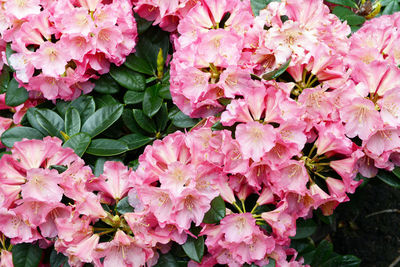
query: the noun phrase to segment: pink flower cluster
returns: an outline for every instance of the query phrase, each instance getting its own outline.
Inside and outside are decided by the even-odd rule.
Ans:
[[[135,46],[137,34],[136,23],[133,17],[131,2],[127,0],[115,1],[85,0],[63,0],[59,1],[37,0],[1,0],[0,5],[0,38],[11,44],[11,48],[16,52],[10,56],[9,62],[16,72],[15,76],[19,83],[29,91],[40,92],[44,98],[71,100],[77,97],[82,93],[89,93],[95,85],[87,80],[91,78],[96,78],[98,74],[103,74],[109,72],[110,62],[119,65],[123,63],[126,56],[132,52]]]

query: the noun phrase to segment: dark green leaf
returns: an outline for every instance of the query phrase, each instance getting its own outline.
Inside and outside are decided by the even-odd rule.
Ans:
[[[251,0],[251,7],[254,15],[257,16],[259,15],[260,10],[264,9],[269,3],[274,2],[281,2],[278,0]]]
[[[37,267],[39,264],[40,260],[42,256],[42,249],[35,245],[28,243],[21,243],[13,246],[12,251],[12,259],[14,267]]]
[[[164,254],[160,255],[160,257],[155,267],[180,267],[175,259],[175,258],[172,254],[168,253],[169,254]]]
[[[50,255],[50,266],[53,267],[66,267],[65,263],[66,264],[68,264],[68,257],[61,253],[57,253],[57,251],[53,250]]]
[[[112,96],[108,94],[106,95],[100,95],[95,97],[94,99],[96,104],[96,108],[99,109],[106,106],[109,106],[119,104],[121,103]]]
[[[143,59],[138,57],[134,54],[130,54],[127,58],[124,64],[125,66],[134,71],[139,72],[145,74],[151,75],[155,75],[151,66],[147,61]]]
[[[132,91],[127,91],[125,94],[123,99],[125,104],[136,104],[142,102],[144,98],[144,92]]]
[[[149,21],[141,17],[136,13],[134,15],[136,23],[137,23],[137,28],[138,34],[142,34],[144,32],[152,25],[153,21]]]
[[[47,130],[42,127],[39,123],[36,118],[36,114],[37,108],[33,107],[31,109],[30,107],[25,115],[30,125],[34,128],[41,132],[44,136],[48,135]]]
[[[158,131],[163,131],[167,125],[168,121],[169,121],[168,116],[168,114],[167,103],[164,103],[161,107],[155,118]]]
[[[223,130],[224,128],[221,122],[219,121],[215,123],[211,128],[212,131],[216,131]]]
[[[83,95],[70,103],[69,107],[73,107],[77,109],[80,114],[81,120],[83,122],[85,122],[95,111],[95,104],[94,100],[92,96],[84,95]]]
[[[128,197],[125,197],[119,201],[116,207],[117,211],[121,214],[129,213],[130,212],[134,212],[134,208],[130,205],[128,201]]]
[[[65,117],[66,112],[70,105],[69,104],[71,103],[61,100],[57,100],[56,107],[58,114],[60,114],[61,117]]]
[[[183,128],[188,128],[192,127],[197,124],[198,120],[197,119],[193,119],[183,113],[183,112],[180,111],[172,117],[172,122],[176,127]]]
[[[172,98],[170,92],[170,85],[168,84],[162,84],[162,85],[158,93],[159,96],[164,99],[168,99],[171,100]]]
[[[196,239],[188,234],[188,236],[185,244],[182,245],[182,247],[188,257],[197,262],[200,263],[203,257],[204,253],[204,238],[205,237],[201,236]]]
[[[159,86],[157,85],[153,85],[155,86],[148,87],[145,92],[144,94],[143,103],[143,110],[145,114],[149,117],[153,117],[158,111],[161,107],[162,103],[162,99],[158,95]]]
[[[79,112],[75,109],[76,108],[70,107],[67,111],[65,115],[65,131],[67,135],[71,136],[76,134],[80,132],[81,125],[81,121]]]
[[[133,110],[133,115],[138,125],[144,130],[150,133],[155,133],[157,132],[155,123],[149,117],[144,114],[142,110],[134,109]]]
[[[155,74],[157,70],[157,56],[161,48],[163,52],[163,58],[165,59],[167,58],[167,54],[169,50],[169,35],[167,32],[163,31],[158,28],[151,28],[139,37],[139,40],[135,48],[136,50],[136,56],[146,61],[147,65],[151,66],[152,72]]]
[[[385,9],[383,10],[382,15],[390,15],[398,11],[400,11],[400,4],[398,0],[392,0],[388,3],[385,3],[386,5]]]
[[[352,15],[348,16],[345,16],[344,19],[345,20],[347,21],[348,25],[353,26],[355,26],[363,24],[366,20],[364,17],[356,15]]]
[[[354,1],[350,0],[326,0],[326,2],[327,2],[340,5],[349,7],[353,8],[357,8],[358,7],[356,3]]]
[[[377,175],[378,178],[387,184],[395,188],[396,188],[400,189],[400,180],[396,175],[391,172],[386,171],[382,170],[380,170]]]
[[[263,266],[264,267],[275,267],[276,266],[276,262],[275,259],[271,258],[269,258],[269,260],[268,264]]]
[[[293,239],[300,239],[305,238],[310,236],[316,231],[317,227],[316,223],[311,219],[307,220],[301,218],[297,220],[296,227],[296,236],[290,238]]]
[[[81,131],[89,134],[92,138],[96,136],[111,126],[114,122],[118,120],[122,114],[123,110],[123,105],[121,104],[111,106],[107,106],[99,109],[86,120],[83,124]]]
[[[48,168],[50,169],[54,169],[58,171],[59,174],[60,172],[60,174],[67,170],[68,168],[67,166],[61,165],[52,165]]]
[[[60,138],[62,138],[60,131],[64,131],[64,122],[62,118],[55,112],[49,109],[36,109],[32,112],[34,112],[34,116],[36,120],[42,128],[46,130],[48,134],[52,136],[56,136]]]
[[[9,81],[5,98],[5,101],[6,105],[14,107],[19,105],[23,103],[28,99],[29,95],[27,91],[24,87],[19,87],[19,84],[14,78]]]
[[[338,267],[336,266],[345,267],[357,267],[360,265],[361,261],[360,259],[355,256],[351,255],[346,255],[344,256],[338,255],[329,259],[325,262],[318,266],[325,267]]]
[[[86,133],[78,133],[70,137],[70,139],[65,142],[63,146],[64,147],[69,147],[73,149],[76,154],[80,157],[84,154],[88,147],[91,141],[91,140],[90,136]]]
[[[126,135],[119,139],[119,141],[126,143],[130,151],[141,147],[149,143],[153,140],[154,140],[154,137],[143,136],[143,135],[137,133],[133,133],[133,134]]]
[[[400,167],[395,167],[393,171],[393,175],[394,173],[400,180]]]
[[[129,148],[124,142],[112,139],[94,139],[90,144],[87,150],[86,149],[86,153],[97,156],[112,156],[120,154],[125,152],[130,149]]]
[[[347,21],[349,25],[355,26],[353,25],[359,25],[365,22],[365,18],[357,15],[349,9],[345,7],[341,6],[337,6],[333,9],[332,13],[339,17],[342,21]]]
[[[212,223],[217,223],[226,216],[226,209],[224,200],[219,196],[215,198],[214,198],[211,203],[211,207],[209,211],[205,214],[203,221],[203,223],[214,224]]]
[[[332,257],[333,247],[331,243],[325,240],[322,240],[316,249],[313,260],[311,266],[319,266],[323,263],[330,259]]]
[[[104,74],[106,75],[102,75],[99,79],[95,81],[95,85],[94,90],[97,92],[104,94],[113,94],[119,92],[119,86],[117,82],[108,74]]]
[[[10,74],[8,70],[8,69],[3,66],[3,70],[1,71],[0,78],[0,94],[2,94],[6,92],[10,79]]]
[[[110,75],[115,79],[117,83],[126,88],[129,90],[139,91],[143,91],[145,88],[146,84],[145,77],[141,74],[131,70],[128,68],[124,66],[116,67],[117,66],[112,66],[110,70]]]
[[[42,133],[35,129],[30,127],[26,127],[20,126],[22,127],[14,127],[4,132],[1,136],[1,141],[6,147],[10,147],[11,148],[14,144],[14,143],[22,140],[22,138],[33,139],[41,139],[45,136]]]
[[[122,116],[122,119],[124,124],[131,132],[135,133],[139,133],[145,135],[146,133],[146,131],[145,131],[138,125],[133,116],[133,113],[131,109],[124,109]]]
[[[291,58],[289,58],[286,62],[277,69],[273,71],[266,73],[262,74],[261,78],[262,77],[265,80],[271,80],[275,79],[285,72],[289,65],[291,61]]]

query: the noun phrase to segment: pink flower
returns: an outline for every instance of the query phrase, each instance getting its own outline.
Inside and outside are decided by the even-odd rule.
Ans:
[[[14,16],[18,19],[22,19],[28,16],[29,15],[39,14],[40,12],[40,0],[10,0],[5,2],[5,7],[7,11],[10,14]]]
[[[21,186],[22,191],[21,193],[23,198],[30,198],[38,201],[51,202],[58,202],[62,199],[63,191],[58,185],[61,181],[61,177],[56,170],[40,169],[31,169],[27,171],[27,182]]]
[[[38,69],[42,69],[43,74],[52,77],[56,78],[65,72],[65,68],[67,64],[67,62],[71,59],[66,51],[66,47],[62,47],[57,42],[56,44],[49,42],[44,42],[36,52],[32,60],[32,64]]]
[[[276,133],[274,129],[271,125],[266,124],[262,124],[258,122],[250,122],[238,125],[235,132],[236,138],[240,146],[241,151],[245,159],[251,158],[255,161],[259,161],[262,156],[267,152],[273,148],[276,137]]]

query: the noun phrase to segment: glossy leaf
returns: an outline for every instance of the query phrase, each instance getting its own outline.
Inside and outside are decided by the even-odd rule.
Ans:
[[[116,105],[103,107],[98,110],[93,114],[84,122],[82,127],[81,132],[85,132],[89,134],[92,138],[96,136],[111,126],[114,122],[118,120],[122,114],[123,110],[123,106],[121,103]]]
[[[274,2],[279,2],[279,0],[251,0],[251,7],[254,15],[257,16],[259,15],[260,10],[264,9],[269,3]]]
[[[144,97],[145,93],[144,92],[132,91],[127,91],[125,94],[123,99],[125,104],[136,104],[142,102],[143,102]]]
[[[387,184],[395,188],[399,188],[400,190],[400,180],[394,173],[382,170],[380,170],[377,175],[378,178]]]
[[[153,117],[158,111],[161,107],[162,103],[162,97],[161,99],[158,95],[158,91],[159,87],[158,85],[153,85],[155,86],[148,87],[145,92],[144,94],[143,103],[143,110],[145,114],[149,117]]]
[[[172,122],[176,127],[183,128],[189,128],[195,126],[198,121],[197,119],[193,119],[183,113],[184,112],[179,111],[179,112],[175,114],[172,118]]]
[[[388,1],[383,0],[381,4],[386,6],[382,13],[382,15],[389,15],[394,13],[400,11],[400,4],[398,0],[386,0]]]
[[[70,137],[70,139],[69,139],[64,143],[63,147],[69,147],[73,149],[76,155],[77,154],[81,158],[87,149],[91,141],[91,140],[90,136],[86,133],[78,133]]]
[[[14,267],[35,267],[39,266],[39,263],[42,256],[42,249],[40,248],[36,245],[28,243],[19,243],[21,244],[17,244],[12,247],[12,259]]]
[[[52,136],[56,136],[60,138],[62,138],[60,131],[64,131],[64,122],[62,118],[55,112],[51,110],[47,109],[35,109],[34,112],[34,116],[37,121],[42,128],[46,130],[48,134]]]
[[[135,54],[130,54],[126,59],[126,60],[124,64],[125,66],[134,71],[149,75],[155,75],[155,71],[154,73],[153,70],[150,64],[145,60],[136,56]]]
[[[65,267],[70,266],[65,264],[68,264],[68,257],[61,253],[59,253],[55,250],[53,250],[50,255],[50,263],[51,267]]]
[[[5,93],[7,89],[8,85],[10,81],[10,74],[8,70],[8,69],[3,66],[3,68],[0,75],[0,94]]]
[[[6,105],[13,107],[17,106],[23,103],[28,99],[29,95],[27,91],[24,87],[19,87],[19,83],[13,78],[9,82],[7,86],[7,91],[5,97],[5,101]]]
[[[203,257],[204,253],[204,237],[202,236],[198,237],[197,239],[189,235],[188,236],[186,242],[182,246],[183,249],[188,257],[197,262],[200,263]]]
[[[108,106],[119,104],[120,104],[120,102],[112,96],[108,94],[104,95],[100,95],[95,97],[94,100],[96,104],[96,108],[99,109],[103,107]]]
[[[145,135],[148,133],[142,129],[135,120],[133,113],[131,109],[124,109],[122,116],[122,119],[125,126],[126,127],[132,132],[135,133],[139,133]]]
[[[134,109],[133,110],[133,115],[138,125],[144,130],[150,133],[155,133],[157,132],[155,123],[146,115],[144,113],[142,110]]]
[[[168,115],[167,103],[164,103],[161,107],[155,118],[158,131],[163,131],[166,127],[168,123],[169,120]]]
[[[325,1],[331,3],[335,4],[349,7],[353,8],[357,8],[358,7],[356,3],[354,1],[350,0],[327,0]]]
[[[20,141],[24,138],[31,139],[41,139],[45,136],[42,133],[35,129],[34,128],[21,126],[22,127],[14,127],[7,130],[1,135],[1,142],[7,147],[11,148],[14,144],[16,142]]]
[[[94,100],[92,96],[84,95],[80,97],[71,102],[69,106],[67,107],[73,107],[77,109],[80,115],[82,123],[83,122],[85,122],[95,111],[95,104]]]
[[[175,258],[172,254],[168,253],[169,254],[164,254],[160,255],[160,256],[157,263],[154,267],[179,267],[179,266]]]
[[[205,214],[203,221],[203,223],[214,224],[212,223],[217,223],[226,216],[226,209],[224,200],[219,196],[215,198],[214,198],[211,203],[211,207],[209,211]]]
[[[65,116],[65,131],[67,135],[71,136],[80,132],[81,125],[81,121],[79,112],[74,108],[72,107],[68,109]]]
[[[7,43],[6,48],[5,55],[6,53],[6,58],[8,65],[11,69],[14,73],[15,71],[15,70],[11,64],[10,61],[10,56],[15,53],[15,51],[11,49],[11,43]]]
[[[134,212],[134,208],[130,205],[128,201],[128,197],[125,197],[119,201],[116,207],[117,211],[121,214],[124,214],[130,212]]]
[[[113,94],[119,92],[119,86],[117,82],[108,74],[104,74],[106,75],[102,75],[99,79],[95,81],[95,84],[94,91],[104,94]]]
[[[128,68],[124,66],[118,67],[113,66],[110,70],[110,74],[115,80],[118,84],[129,90],[139,91],[143,91],[145,88],[146,84],[145,77],[141,74],[131,70]]]
[[[365,18],[361,16],[359,16],[355,14],[349,9],[345,7],[340,6],[336,6],[333,10],[332,13],[339,17],[342,21],[347,21],[349,25],[359,25],[365,22]]]
[[[149,143],[153,140],[154,140],[154,137],[150,137],[142,135],[137,133],[132,133],[134,134],[130,134],[126,135],[119,139],[121,141],[127,144],[127,145],[130,151],[131,150],[137,149]]]
[[[271,80],[275,79],[284,73],[289,66],[290,62],[291,62],[291,58],[289,58],[286,62],[277,69],[273,71],[266,73],[264,73],[261,77],[265,80]]]
[[[97,156],[112,156],[120,154],[125,152],[130,149],[126,146],[128,145],[123,142],[118,140],[110,139],[94,139],[90,144],[87,150],[86,149],[86,153]]]
[[[296,234],[293,238],[292,236],[291,239],[300,239],[305,238],[310,236],[316,231],[317,227],[316,223],[311,219],[307,220],[301,218],[297,220],[296,225]]]
[[[395,174],[400,180],[400,167],[395,167],[393,171],[392,170],[393,174]]]

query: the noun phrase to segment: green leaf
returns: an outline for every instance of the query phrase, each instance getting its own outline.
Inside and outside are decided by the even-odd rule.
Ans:
[[[217,196],[219,197],[214,198],[211,203],[211,207],[209,211],[205,214],[203,221],[203,223],[211,224],[216,223],[217,223],[226,216],[226,209],[224,200],[220,197],[222,196]]]
[[[261,78],[262,77],[265,80],[271,80],[275,79],[285,72],[289,65],[291,61],[291,58],[289,58],[286,62],[277,69],[273,71],[266,73],[262,74]]]
[[[275,259],[271,258],[269,258],[269,260],[268,264],[263,266],[264,267],[275,267],[276,266],[276,262]]]
[[[392,170],[393,174],[395,174],[400,180],[400,167],[395,167],[393,171]]]
[[[132,133],[134,134],[130,134],[126,135],[119,139],[119,141],[126,143],[130,151],[131,150],[137,149],[149,143],[154,140],[154,137],[150,137],[142,135],[137,133]]]
[[[339,17],[342,21],[347,21],[348,24],[352,26],[359,25],[365,22],[365,18],[361,16],[359,16],[354,13],[349,9],[345,7],[341,6],[337,6],[333,9],[332,13]]]
[[[87,150],[86,149],[86,153],[97,156],[112,156],[120,154],[125,152],[129,150],[128,145],[123,142],[118,140],[110,139],[94,139],[90,144]]]
[[[41,127],[46,130],[48,134],[52,136],[56,136],[60,138],[62,138],[60,131],[64,131],[64,122],[62,118],[55,112],[49,109],[35,109],[33,112],[35,118]]]
[[[15,53],[15,51],[11,49],[11,43],[7,43],[6,48],[6,52],[5,50],[6,55],[6,59],[9,67],[10,67],[13,72],[15,72],[15,70],[11,64],[10,61],[10,56]]]
[[[168,253],[169,254],[164,254],[160,255],[160,257],[155,267],[180,267],[175,259],[175,258],[172,254]]]
[[[81,132],[85,132],[89,134],[92,138],[96,136],[111,126],[114,122],[118,120],[122,114],[123,110],[123,105],[121,104],[111,106],[107,106],[99,109],[87,119],[84,123],[82,127]]]
[[[50,169],[54,169],[57,170],[59,174],[63,173],[64,172],[68,169],[68,167],[63,165],[52,165],[48,168]]]
[[[21,244],[17,244],[12,247],[12,259],[14,267],[37,267],[39,264],[40,260],[42,256],[42,249],[37,246],[29,243],[19,243]]]
[[[2,94],[6,92],[8,85],[10,81],[10,74],[8,70],[8,69],[3,66],[3,70],[1,71],[0,78],[0,94]]]
[[[136,104],[142,102],[143,102],[144,96],[145,93],[143,92],[131,91],[127,91],[125,94],[123,99],[125,104]]]
[[[145,92],[144,94],[143,103],[143,110],[146,115],[151,118],[152,117],[158,112],[161,107],[163,99],[158,96],[159,85],[153,85],[155,86],[148,87]]]
[[[37,120],[35,114],[36,116],[36,112],[37,108],[33,107],[31,109],[30,107],[25,115],[30,125],[37,130],[41,132],[44,136],[48,135],[47,130],[42,127]]]
[[[76,134],[80,132],[81,124],[80,114],[79,114],[78,110],[73,107],[70,107],[67,111],[65,115],[65,131],[67,135],[71,136]]]
[[[117,82],[108,74],[104,75],[102,75],[99,79],[95,81],[95,84],[94,91],[104,94],[113,94],[119,92],[119,86]]]
[[[129,90],[138,91],[142,91],[145,89],[146,83],[145,77],[143,75],[133,71],[128,68],[124,66],[116,67],[117,66],[112,66],[110,70],[110,75],[115,79],[117,83],[126,88]]]
[[[63,145],[63,147],[69,147],[73,149],[76,155],[77,154],[81,158],[87,149],[91,141],[91,140],[90,136],[86,133],[78,133],[70,137],[70,139],[66,141]]]
[[[121,103],[112,96],[108,94],[105,95],[100,95],[95,97],[94,100],[96,104],[96,108],[99,109],[103,107],[108,106],[119,104]]]
[[[353,255],[346,255],[344,256],[338,255],[329,259],[325,262],[318,266],[323,267],[338,267],[336,266],[345,267],[357,267],[360,265],[361,261],[360,259]]]
[[[166,99],[167,99],[171,100],[172,98],[172,97],[170,93],[170,87],[169,83],[167,84],[162,84],[161,88],[159,90],[158,94],[161,98]]]
[[[223,130],[224,128],[221,122],[219,121],[215,123],[211,128],[212,131],[216,131]]]
[[[71,104],[67,107],[73,107],[77,109],[80,114],[81,120],[83,122],[85,122],[95,111],[95,102],[92,96],[84,95],[69,103]]]
[[[186,243],[182,245],[182,247],[188,257],[197,262],[200,263],[203,257],[204,253],[204,238],[205,237],[201,236],[196,239],[192,236],[188,235]]]
[[[378,178],[387,184],[395,188],[396,188],[400,189],[400,180],[394,173],[382,170],[379,170],[378,174],[377,175]]]
[[[143,59],[138,57],[134,54],[130,54],[126,59],[126,60],[124,64],[125,66],[134,71],[149,75],[156,75],[151,66],[147,61]]]
[[[167,125],[168,121],[169,121],[168,114],[167,103],[163,103],[163,104],[160,109],[155,118],[158,131],[160,132],[164,130]]]
[[[133,113],[131,109],[124,109],[122,116],[122,119],[124,124],[131,132],[135,133],[139,133],[145,135],[147,132],[142,129],[137,123],[134,118]]]
[[[129,213],[130,212],[134,212],[134,208],[130,205],[128,201],[128,197],[125,197],[119,201],[116,207],[117,211],[121,214]]]
[[[57,253],[57,251],[53,250],[52,251],[50,255],[50,266],[53,267],[65,267],[70,266],[65,264],[68,264],[68,257],[61,253]]]
[[[316,249],[315,252],[313,260],[311,266],[319,266],[323,263],[330,259],[332,257],[333,247],[331,243],[326,240],[322,240]]]
[[[274,2],[281,2],[278,0],[251,0],[251,7],[254,15],[257,16],[259,15],[260,10],[264,9],[269,3]]]
[[[175,114],[172,118],[172,122],[176,127],[183,128],[188,128],[192,127],[197,124],[198,120],[197,119],[193,119],[183,113],[184,112],[179,111],[179,112]]]
[[[13,78],[9,82],[7,86],[7,90],[5,98],[5,101],[6,105],[13,107],[17,106],[23,103],[28,99],[29,95],[27,91],[24,87],[19,87],[19,85],[17,81]]]
[[[143,33],[152,25],[153,21],[149,21],[141,17],[136,13],[134,13],[135,20],[137,24],[137,28],[138,34],[142,34]]]
[[[169,50],[169,33],[165,32],[158,28],[151,28],[143,34],[139,36],[139,40],[135,48],[136,50],[136,56],[146,61],[147,65],[151,66],[152,73],[156,74],[157,70],[157,55],[161,48],[163,52],[163,58],[165,59],[167,58],[167,54]]]
[[[350,0],[326,0],[326,2],[327,2],[340,5],[349,7],[354,8],[358,8],[357,4],[354,1]]]
[[[384,10],[383,9],[382,15],[390,15],[398,11],[400,11],[400,5],[398,0],[391,0],[390,2],[386,3],[385,2],[386,6]]]
[[[146,131],[150,133],[155,133],[157,132],[155,123],[149,117],[144,114],[142,110],[134,109],[133,110],[133,115],[136,121],[141,128]]]
[[[14,144],[14,143],[22,140],[22,138],[33,139],[41,139],[45,136],[42,133],[35,129],[34,128],[21,126],[22,127],[15,127],[11,128],[4,132],[1,136],[1,142],[7,147],[11,148]]]
[[[66,112],[70,106],[70,102],[68,102],[61,100],[57,100],[56,107],[56,111],[57,109],[58,115],[59,113],[61,117],[65,117]]]
[[[317,227],[316,223],[311,219],[307,220],[301,218],[297,220],[296,225],[296,234],[293,238],[292,236],[291,239],[300,239],[305,238],[310,236],[316,231]]]

